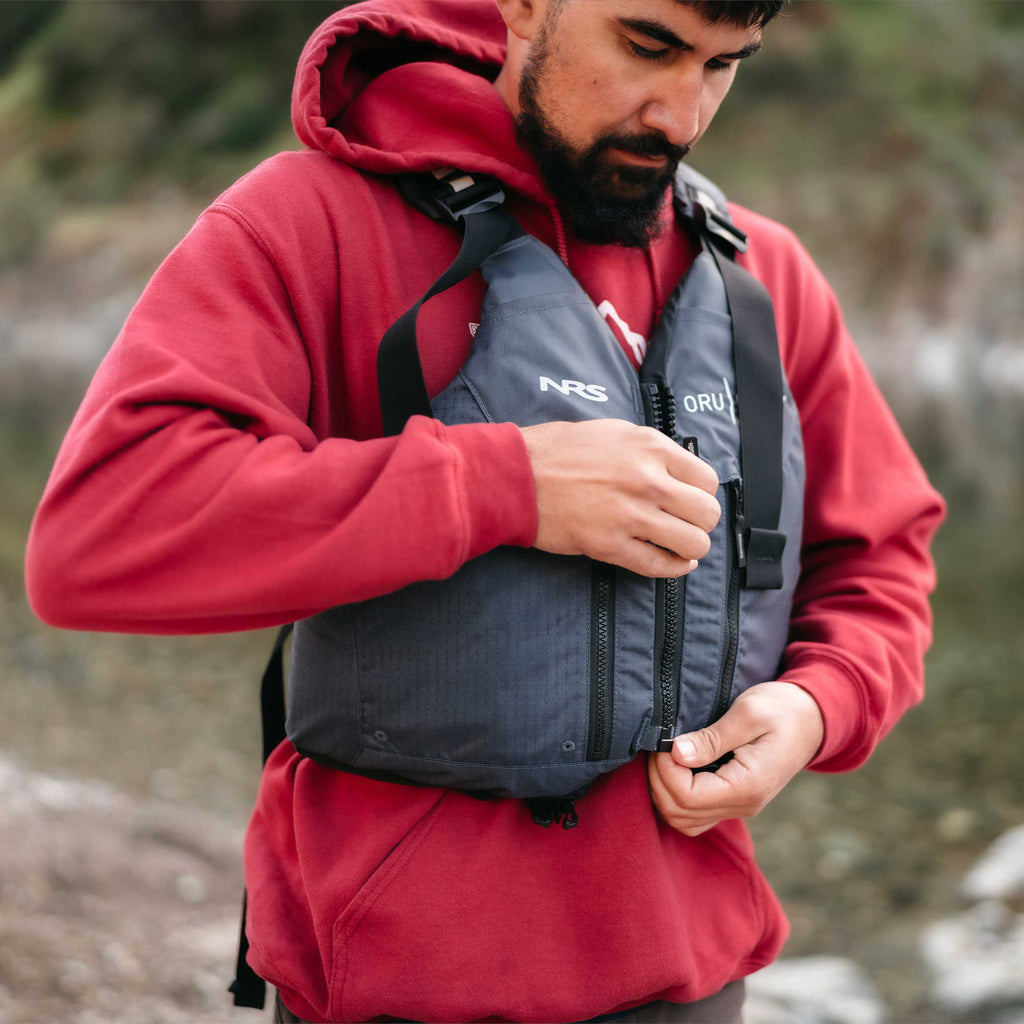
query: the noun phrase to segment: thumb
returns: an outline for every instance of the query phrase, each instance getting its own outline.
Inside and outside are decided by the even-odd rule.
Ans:
[[[679,735],[673,740],[672,757],[679,764],[690,768],[711,764],[750,740],[749,729],[743,727],[743,717],[739,705],[734,705],[720,719],[705,728],[692,732]]]

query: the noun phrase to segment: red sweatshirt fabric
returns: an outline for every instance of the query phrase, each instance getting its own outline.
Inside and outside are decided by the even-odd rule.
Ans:
[[[271,626],[453,572],[467,560],[500,544],[531,545],[537,528],[533,478],[520,432],[509,424],[446,425],[415,417],[399,437],[381,439],[375,375],[376,345],[385,330],[434,280],[459,248],[458,232],[427,219],[400,200],[390,174],[448,166],[494,174],[508,186],[510,207],[526,228],[561,254],[596,304],[608,301],[629,330],[646,336],[694,252],[672,220],[648,250],[584,245],[571,236],[529,157],[516,146],[513,122],[491,83],[504,57],[504,28],[490,0],[370,0],[332,16],[312,37],[301,58],[293,98],[295,126],[307,149],[267,161],[218,198],[159,269],[100,368],[61,450],[32,529],[26,566],[29,597],[41,618],[67,628],[154,633],[213,632]],[[694,839],[668,829],[651,807],[642,758],[598,781],[587,795],[576,831],[538,829],[520,803],[366,780],[301,759],[286,741],[267,764],[246,844],[250,959],[298,1015],[317,1021],[361,1021],[384,1015],[431,1021],[574,1021],[659,998],[688,1002],[772,961],[787,935],[783,913],[755,864],[746,827],[732,820]],[[772,294],[784,366],[801,414],[808,474],[802,570],[782,676],[806,688],[822,707],[826,739],[811,767],[833,771],[857,767],[921,691],[933,570],[926,548],[943,510],[852,345],[832,291],[794,237],[783,227],[734,205],[732,215],[752,240],[743,261]],[[469,352],[484,286],[476,275],[425,305],[420,317],[421,358],[431,394],[449,382]]]

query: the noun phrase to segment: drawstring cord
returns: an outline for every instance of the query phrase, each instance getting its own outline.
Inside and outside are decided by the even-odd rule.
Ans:
[[[562,797],[541,797],[526,799],[533,821],[547,830],[553,823],[559,822],[564,830],[570,830],[576,827],[579,822],[573,799]]]
[[[552,205],[549,209],[554,223],[558,253],[563,263],[567,266],[569,262],[567,245],[564,227],[560,213],[556,207]]]
[[[665,299],[661,284],[660,276],[657,269],[654,253],[654,247],[653,241],[644,248],[647,263],[650,275],[655,302],[655,311],[652,323],[660,323]]]

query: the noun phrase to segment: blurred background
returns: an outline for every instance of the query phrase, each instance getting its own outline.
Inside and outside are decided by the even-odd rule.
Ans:
[[[226,1005],[240,888],[239,843],[259,775],[258,682],[270,635],[160,639],[63,633],[36,623],[25,602],[21,573],[26,532],[54,455],[86,384],[153,269],[216,194],[264,156],[296,145],[288,120],[291,74],[305,38],[339,3],[257,1],[5,0],[0,15],[0,835],[0,1021],[181,1021],[255,1019]],[[745,66],[713,129],[691,159],[733,198],[795,228],[837,289],[861,349],[930,474],[950,502],[950,518],[937,543],[936,641],[928,662],[929,698],[908,715],[866,768],[845,778],[803,774],[753,825],[762,863],[793,920],[787,959],[826,953],[856,965],[868,989],[853,1021],[1024,1020],[1019,964],[1024,961],[1024,882],[982,899],[961,880],[992,842],[1024,822],[1022,661],[1024,444],[1024,3],[1007,0],[794,3],[768,30],[765,50]],[[1005,955],[1016,955],[1018,968],[998,974]],[[942,969],[943,948],[961,966]]]

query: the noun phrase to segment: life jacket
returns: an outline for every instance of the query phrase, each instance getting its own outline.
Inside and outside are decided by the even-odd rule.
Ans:
[[[676,213],[697,235],[701,252],[666,304],[638,374],[593,303],[554,251],[516,226],[502,204],[497,184],[454,172],[440,180],[470,235],[474,216],[495,220],[494,248],[479,266],[488,287],[470,355],[453,381],[433,399],[409,398],[408,380],[422,379],[415,344],[415,305],[396,326],[406,333],[397,356],[388,355],[396,329],[382,342],[379,383],[386,428],[395,433],[411,412],[422,411],[448,424],[512,421],[518,425],[612,417],[657,428],[709,461],[719,475],[723,516],[711,536],[710,554],[685,578],[653,580],[598,561],[506,546],[473,559],[446,580],[418,582],[381,597],[333,608],[294,625],[286,734],[299,752],[322,764],[383,778],[516,797],[557,797],[581,792],[594,778],[627,762],[642,750],[667,749],[674,735],[710,724],[746,687],[775,677],[787,636],[792,594],[799,571],[804,469],[798,416],[780,366],[770,299],[760,283],[732,261],[746,239],[729,221],[721,192],[689,168],[681,168],[676,189]],[[478,253],[428,292],[434,295],[481,257]]]
[[[596,777],[631,760],[641,750],[669,750],[674,735],[709,725],[743,689],[775,677],[787,637],[793,592],[799,572],[805,468],[798,414],[781,369],[771,300],[763,286],[733,261],[747,239],[729,220],[723,195],[709,180],[683,164],[677,174],[674,210],[699,244],[700,252],[665,307],[637,373],[591,300],[554,252],[514,224],[494,179],[438,171],[426,188],[412,179],[401,180],[408,199],[433,218],[457,220],[465,231],[457,259],[384,336],[378,355],[378,383],[385,434],[396,434],[412,414],[430,415],[448,424],[510,421],[519,425],[613,417],[659,429],[715,467],[723,515],[711,535],[711,549],[694,572],[680,579],[651,579],[590,559],[506,546],[472,559],[447,580],[414,583],[392,594],[327,610],[295,624],[285,723],[283,652],[288,626],[279,635],[262,681],[264,761],[286,734],[301,754],[327,766],[397,782],[458,788],[477,795],[526,798],[539,825],[573,827],[579,821],[572,803]],[[419,306],[479,268],[488,286],[471,353],[453,381],[432,400],[427,397],[415,339]],[[248,967],[244,900],[233,1002],[263,1009],[266,984]]]

